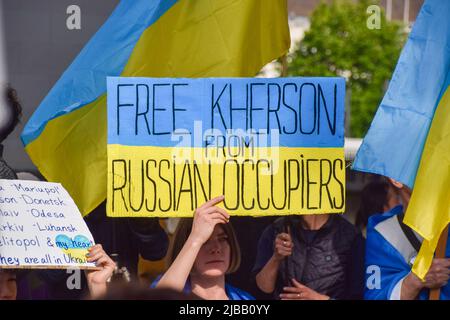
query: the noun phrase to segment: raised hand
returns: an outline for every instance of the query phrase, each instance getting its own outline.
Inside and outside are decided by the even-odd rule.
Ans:
[[[224,200],[224,196],[220,196],[210,200],[204,204],[195,211],[194,216],[191,234],[190,236],[192,240],[200,242],[202,244],[208,240],[212,234],[216,225],[220,223],[224,224],[229,222],[230,215],[223,209],[216,206],[219,203]]]

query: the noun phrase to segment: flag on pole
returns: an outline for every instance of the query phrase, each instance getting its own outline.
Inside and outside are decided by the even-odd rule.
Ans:
[[[420,250],[413,266],[413,272],[423,279],[431,265],[433,257],[441,234],[450,221],[450,85],[447,89],[436,110],[430,130],[425,145],[416,179],[414,190],[405,215],[404,222],[418,232],[424,239]],[[445,233],[444,237],[448,237]]]
[[[450,1],[427,0],[423,6],[415,23],[400,57],[387,91],[379,107],[369,130],[358,152],[353,165],[353,169],[387,176],[403,183],[412,188],[413,186],[423,148],[436,107],[442,95],[450,80],[448,76],[450,61],[450,21],[449,17],[450,7]]]
[[[444,96],[450,84],[450,1],[428,0],[423,5],[400,57],[388,89],[380,105],[370,128],[357,154],[353,167],[356,170],[388,176],[414,189],[413,194],[404,221],[425,238],[424,242],[413,269],[416,274],[423,278],[429,268],[440,233],[448,222],[449,213],[450,161],[449,133],[450,119],[449,92]]]
[[[40,171],[48,180],[62,183],[85,216],[106,198],[107,157],[106,144],[106,76],[161,77],[253,77],[265,64],[287,53],[290,43],[286,0],[195,0],[160,0],[156,1],[140,0],[133,1],[123,0],[101,28],[86,45],[43,100],[25,127],[21,137],[28,154]]]

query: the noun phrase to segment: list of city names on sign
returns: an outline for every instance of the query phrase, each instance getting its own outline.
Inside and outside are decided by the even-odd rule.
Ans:
[[[94,244],[94,240],[76,205],[68,193],[61,184],[45,182],[16,180],[0,180],[0,268],[60,268],[79,267],[86,268],[95,267],[94,263],[88,263],[86,259],[87,249]]]

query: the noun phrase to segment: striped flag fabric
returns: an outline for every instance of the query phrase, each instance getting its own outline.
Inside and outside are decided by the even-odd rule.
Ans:
[[[43,100],[25,127],[21,138],[30,157],[42,174],[50,181],[60,182],[70,193],[84,216],[106,199],[107,156],[106,97],[106,76],[139,77],[226,77],[254,76],[267,63],[287,53],[290,43],[286,0],[195,0],[154,0],[122,0],[110,17],[82,50]]]
[[[410,187],[413,191],[404,221],[424,238],[422,247],[415,261],[413,270],[419,277],[424,278],[430,266],[439,237],[445,227],[449,223],[450,207],[450,144],[450,106],[449,102],[450,70],[450,1],[427,0],[423,5],[400,57],[388,89],[379,107],[369,130],[357,154],[353,167],[356,170],[388,176]]]

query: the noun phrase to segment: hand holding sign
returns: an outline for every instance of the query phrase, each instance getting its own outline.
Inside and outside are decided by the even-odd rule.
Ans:
[[[73,200],[60,184],[45,182],[13,180],[0,180],[0,268],[59,268],[63,269],[68,267],[95,268],[95,265],[86,259],[87,250],[95,244],[93,238]]]
[[[209,239],[213,232],[216,225],[220,223],[224,224],[229,222],[230,215],[223,209],[216,206],[219,203],[225,199],[223,195],[212,199],[207,202],[195,211],[191,234],[192,241],[197,241],[201,244],[205,243]]]
[[[282,260],[286,257],[290,256],[292,254],[293,244],[292,239],[289,233],[282,233],[278,234],[275,240],[274,247],[274,259],[280,261],[278,260]]]
[[[113,274],[116,265],[113,260],[109,257],[103,249],[100,243],[88,249],[89,253],[87,255],[88,259],[86,261],[95,263],[99,270],[87,270],[86,275],[87,281],[92,298],[98,297],[106,293],[106,284]]]

